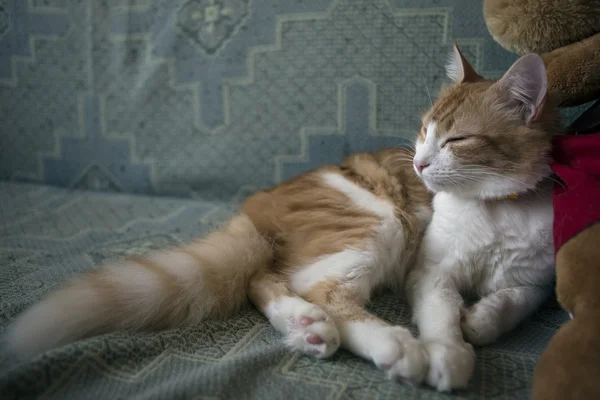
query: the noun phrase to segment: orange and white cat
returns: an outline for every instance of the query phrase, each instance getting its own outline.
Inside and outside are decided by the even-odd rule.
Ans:
[[[407,279],[406,290],[413,307],[413,318],[419,328],[421,345],[426,348],[430,364],[426,382],[442,391],[465,387],[473,373],[474,353],[471,345],[486,345],[493,342],[502,334],[511,330],[534,311],[553,292],[554,266],[552,188],[554,184],[549,166],[552,137],[562,132],[556,109],[547,103],[547,82],[545,66],[540,56],[533,54],[522,56],[497,83],[478,76],[456,47],[448,70],[455,84],[442,92],[434,105],[423,117],[423,127],[416,143],[415,168],[426,185],[435,195],[433,201],[434,214],[421,243],[417,262]],[[464,307],[463,296],[475,298],[477,302],[471,307]]]
[[[416,155],[408,149],[392,149],[370,154],[356,154],[346,159],[341,166],[327,166],[248,197],[241,208],[241,213],[216,232],[194,242],[103,267],[76,278],[31,307],[10,326],[6,342],[16,354],[32,355],[82,338],[120,329],[159,329],[196,324],[207,318],[225,318],[249,299],[283,335],[289,347],[322,359],[331,355],[341,346],[383,368],[390,378],[427,382],[442,391],[465,386],[473,372],[473,349],[462,339],[464,330],[468,339],[477,344],[490,342],[524,318],[549,293],[546,288],[535,289],[547,283],[552,256],[551,224],[548,220],[549,201],[537,186],[549,174],[548,157],[551,139],[557,128],[554,108],[544,105],[546,92],[545,71],[539,56],[521,57],[499,82],[485,81],[476,74],[456,49],[450,70],[457,83],[444,90],[424,119],[424,127],[418,139]],[[373,291],[384,284],[404,288],[405,281],[422,337],[416,340],[406,328],[389,324],[364,309]],[[466,313],[461,327],[462,292],[487,296]],[[498,200],[512,194],[521,194],[518,200]],[[432,224],[431,193],[436,192]],[[415,269],[405,278],[417,259]]]

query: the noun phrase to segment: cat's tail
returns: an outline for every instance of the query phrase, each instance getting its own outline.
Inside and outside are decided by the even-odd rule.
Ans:
[[[273,251],[271,243],[258,232],[253,223],[247,216],[241,215],[232,219],[223,229],[216,231],[202,239],[178,248],[150,253],[145,258],[135,258],[103,267],[74,279],[33,306],[23,314],[9,327],[5,340],[11,352],[22,357],[27,357],[82,338],[121,329],[160,329],[195,324],[208,317],[213,318],[225,317],[245,303],[249,278],[256,271],[272,261]]]

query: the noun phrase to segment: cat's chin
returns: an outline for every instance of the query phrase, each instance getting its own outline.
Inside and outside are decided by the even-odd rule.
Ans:
[[[500,188],[486,187],[482,185],[484,187],[463,187],[459,188],[455,185],[446,185],[433,182],[424,181],[425,184],[429,191],[435,194],[440,193],[446,193],[463,199],[484,200],[507,198],[511,196],[524,194],[535,187],[535,184],[532,188],[524,187],[517,187],[517,184],[512,187],[504,187]]]
[[[434,176],[421,176],[422,180],[429,191],[435,194],[440,193],[446,193],[460,198],[485,200],[500,199],[510,197],[515,195],[519,196],[538,189],[547,179],[549,169],[540,168],[540,173],[532,174],[528,176],[517,177],[509,177],[493,179],[486,179],[479,182],[472,182],[456,179],[452,182],[445,180],[436,180]]]
[[[431,182],[427,181],[429,180],[423,179],[423,181],[428,190],[434,194],[447,191],[444,186],[436,183]]]
[[[455,183],[449,183],[449,181],[445,179],[441,180],[436,179],[435,176],[427,176],[421,175],[421,179],[429,191],[435,194],[438,193],[447,193],[455,195],[462,197],[476,197],[477,193],[476,194],[477,190],[473,191],[472,188],[465,186],[462,182],[459,186]]]
[[[455,186],[451,186],[428,181],[424,180],[425,185],[430,192],[434,194],[445,193],[453,195],[458,197],[469,198],[477,198],[477,193],[475,192],[471,193],[470,191],[458,190]]]

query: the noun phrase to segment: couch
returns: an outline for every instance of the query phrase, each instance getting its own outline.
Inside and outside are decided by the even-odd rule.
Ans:
[[[419,118],[445,80],[443,67],[453,40],[485,77],[498,77],[515,58],[495,44],[487,32],[479,2],[459,0],[0,0],[0,334],[21,311],[66,279],[110,260],[175,244],[213,229],[225,220],[247,194],[326,163],[335,163],[351,152],[411,144],[419,125]],[[81,341],[20,363],[0,349],[0,399],[383,399],[392,398],[437,399],[453,397],[422,387],[388,381],[374,366],[343,351],[321,362],[287,350],[278,333],[249,305],[229,320],[209,321],[196,327],[153,333],[119,332]],[[553,299],[526,322],[495,344],[478,350],[476,371],[470,389],[452,394],[460,399],[528,399],[534,364],[555,330],[568,318]],[[398,293],[386,292],[374,299],[373,312],[394,323],[409,324],[409,311]]]

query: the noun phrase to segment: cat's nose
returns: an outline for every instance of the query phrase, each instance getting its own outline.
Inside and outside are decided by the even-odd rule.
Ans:
[[[429,166],[429,164],[420,162],[415,160],[414,163],[415,168],[416,168],[419,173],[423,173],[422,172],[425,168]]]

